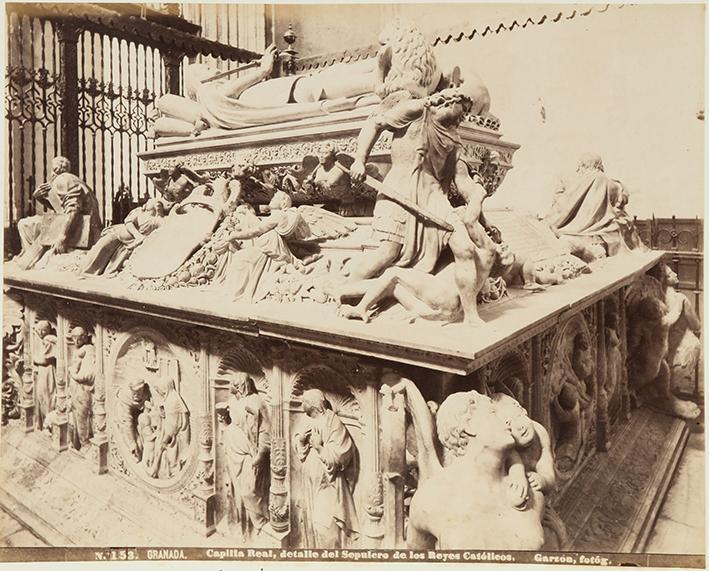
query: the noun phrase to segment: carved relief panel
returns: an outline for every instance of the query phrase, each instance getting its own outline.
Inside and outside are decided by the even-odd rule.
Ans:
[[[501,357],[484,366],[478,373],[482,381],[482,389],[485,394],[502,393],[512,397],[526,409],[531,410],[532,394],[530,350],[530,342],[526,342]]]
[[[289,463],[289,482],[291,498],[291,545],[320,548],[358,547],[365,514],[362,507],[366,505],[369,492],[363,478],[363,461],[367,465],[365,425],[358,393],[341,373],[326,365],[311,365],[302,369],[295,375],[285,407]]]
[[[583,460],[595,447],[595,419],[597,398],[596,381],[596,359],[595,342],[588,325],[582,314],[576,314],[560,326],[548,347],[548,375],[544,378],[543,391],[543,402],[547,402],[548,418],[548,427],[552,443],[557,470],[562,481],[569,480],[576,472]]]
[[[604,385],[605,397],[607,402],[608,420],[611,426],[616,424],[622,417],[623,402],[627,391],[627,374],[625,366],[626,359],[625,336],[624,317],[622,313],[623,306],[620,300],[621,292],[608,297],[604,300],[605,352],[605,372]]]
[[[25,341],[25,315],[24,300],[19,296],[11,296],[6,293],[3,299],[3,354],[2,387],[2,426],[10,421],[20,419],[21,415],[21,396],[23,392],[23,380],[25,365],[24,359]]]
[[[152,328],[137,327],[116,336],[107,365],[107,405],[109,412],[110,468],[159,492],[176,492],[185,486],[195,470],[197,458],[197,429],[195,419],[203,410],[200,379],[196,377],[189,352],[168,340],[164,334]]]
[[[216,521],[219,531],[231,537],[239,537],[250,542],[269,522],[268,504],[270,483],[270,463],[271,435],[269,382],[260,358],[253,352],[232,342],[231,348],[219,357],[213,357],[214,373],[211,377],[211,385],[214,391],[215,413],[215,453]]]

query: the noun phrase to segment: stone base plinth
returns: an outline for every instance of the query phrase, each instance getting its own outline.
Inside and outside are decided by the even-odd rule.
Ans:
[[[35,427],[35,408],[34,404],[20,404],[20,417],[24,432],[28,433],[34,431]]]

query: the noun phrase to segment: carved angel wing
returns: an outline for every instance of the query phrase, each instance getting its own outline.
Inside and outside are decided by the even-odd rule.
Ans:
[[[308,205],[303,205],[298,207],[298,211],[308,226],[314,239],[318,240],[333,239],[346,236],[355,231],[357,225],[346,218],[334,213],[327,211],[322,208]]]

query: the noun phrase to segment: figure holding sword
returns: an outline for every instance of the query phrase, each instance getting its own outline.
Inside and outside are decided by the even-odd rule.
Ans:
[[[456,128],[476,103],[463,86],[450,88],[422,99],[401,97],[392,104],[383,103],[379,113],[373,116],[360,132],[357,152],[350,171],[352,182],[356,184],[365,182],[365,163],[380,134],[386,129],[393,133],[391,152],[392,168],[380,186],[374,210],[373,233],[380,246],[374,251],[366,253],[351,265],[348,278],[334,293],[339,300],[361,297],[369,288],[368,280],[378,277],[389,267],[413,268],[425,273],[433,273],[443,248],[449,246],[455,258],[454,280],[459,293],[465,321],[470,324],[481,323],[477,311],[477,294],[490,272],[496,256],[496,245],[487,237],[481,221],[483,200],[487,193],[468,165],[456,157],[460,143]],[[457,213],[447,199],[452,183],[465,199],[466,207]]]

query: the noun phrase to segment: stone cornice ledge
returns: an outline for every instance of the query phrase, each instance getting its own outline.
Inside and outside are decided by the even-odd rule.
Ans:
[[[90,304],[125,312],[252,336],[275,339],[380,359],[394,363],[402,363],[458,374],[468,374],[524,342],[627,285],[662,259],[664,252],[654,251],[607,259],[594,266],[594,272],[543,292],[534,294],[513,289],[513,296],[505,302],[482,307],[480,313],[486,324],[475,329],[459,324],[444,326],[426,322],[407,323],[382,317],[368,324],[337,317],[334,306],[310,303],[288,304],[265,302],[254,305],[230,301],[228,297],[195,290],[179,290],[168,292],[127,291],[118,283],[100,278],[79,279],[75,275],[37,271],[22,272],[5,265],[4,289],[48,295],[58,299]]]

